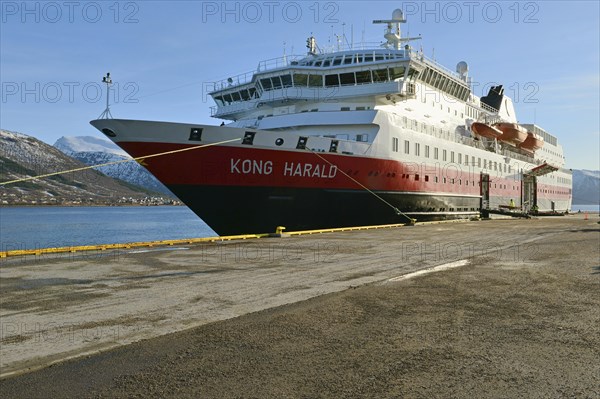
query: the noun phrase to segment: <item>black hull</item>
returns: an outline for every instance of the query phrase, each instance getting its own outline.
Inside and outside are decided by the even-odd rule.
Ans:
[[[371,225],[405,223],[409,220],[404,216],[396,214],[394,209],[367,191],[338,190],[256,187],[206,186],[171,185],[167,187],[217,233],[221,235],[230,235],[264,233],[274,233],[277,226],[285,226],[287,231],[293,231]],[[422,195],[399,193],[378,193],[376,194],[403,212],[418,220],[447,219],[467,216],[469,212],[478,212],[481,200],[477,197],[433,195]]]

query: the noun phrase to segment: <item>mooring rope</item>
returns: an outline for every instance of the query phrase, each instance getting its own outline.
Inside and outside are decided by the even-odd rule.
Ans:
[[[402,212],[397,208],[373,191],[345,172],[339,167],[322,156],[317,152],[311,149],[306,148],[318,157],[330,165],[334,167],[351,180],[365,190],[371,194],[391,208],[392,208],[397,215],[402,216],[409,220],[410,223],[414,220]]]
[[[196,149],[200,149],[208,147],[232,142],[241,140],[241,138],[234,139],[228,140],[218,142],[195,146],[181,149],[158,153],[148,155],[134,158],[115,161],[68,170],[56,172],[35,176],[3,182],[0,182],[0,186],[21,182],[45,178],[58,175],[87,170],[96,168],[135,161],[136,162],[149,158],[167,155]]]

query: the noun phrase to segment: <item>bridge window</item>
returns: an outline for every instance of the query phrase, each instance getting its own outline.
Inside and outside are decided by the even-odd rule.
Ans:
[[[373,81],[376,82],[384,82],[389,80],[388,77],[388,70],[386,69],[380,69],[378,70],[374,70],[372,71],[373,75]]]
[[[326,75],[325,78],[325,86],[329,87],[334,86],[339,86],[339,77],[337,74],[333,74],[331,75]]]
[[[281,78],[282,86],[286,88],[289,87],[293,87],[292,78],[290,74],[286,74],[288,75],[283,75],[279,78]]]
[[[271,78],[273,87],[273,89],[278,89],[282,87],[281,78],[278,76],[276,76]]]
[[[356,72],[356,83],[358,84],[367,83],[371,83],[371,72],[369,71],[358,71],[360,72]]]
[[[339,75],[341,85],[355,85],[356,83],[355,76],[353,72],[351,73],[343,73]]]
[[[261,79],[260,82],[263,88],[263,89],[267,91],[272,89],[272,83],[270,79],[271,78],[264,78],[266,79]]]
[[[294,74],[293,77],[294,84],[295,86],[306,87],[308,83],[308,75],[306,74]]]
[[[323,87],[323,77],[322,75],[311,74],[309,77],[308,81],[309,87]]]
[[[391,80],[393,80],[404,77],[405,69],[404,67],[395,67],[393,68],[389,68],[389,69]]]

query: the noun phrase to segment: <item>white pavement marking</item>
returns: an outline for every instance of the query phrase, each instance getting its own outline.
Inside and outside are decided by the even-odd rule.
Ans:
[[[466,260],[461,260],[433,267],[428,268],[414,272],[395,277],[388,280],[388,282],[395,282],[404,280],[412,278],[418,276],[432,273],[440,271],[448,270],[454,268],[461,267],[467,265],[470,261],[465,259]]]

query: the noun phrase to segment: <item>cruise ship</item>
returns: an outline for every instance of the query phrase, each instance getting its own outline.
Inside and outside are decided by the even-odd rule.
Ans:
[[[379,45],[321,50],[314,36],[307,39],[307,55],[288,56],[260,62],[254,71],[213,83],[211,116],[229,122],[213,125],[102,118],[90,123],[135,158],[164,153],[144,159],[141,163],[218,234],[225,235],[274,232],[278,226],[284,226],[288,231],[340,227],[405,223],[411,220],[466,218],[491,210],[510,208],[524,212],[565,211],[571,208],[572,178],[557,138],[535,124],[521,123],[516,116],[514,104],[501,85],[491,87],[488,94],[479,98],[473,92],[467,62],[459,61],[454,71],[446,68],[409,45],[415,38],[401,36],[401,23],[406,22],[401,10],[394,10],[391,19],[372,21],[383,25],[385,41]]]

